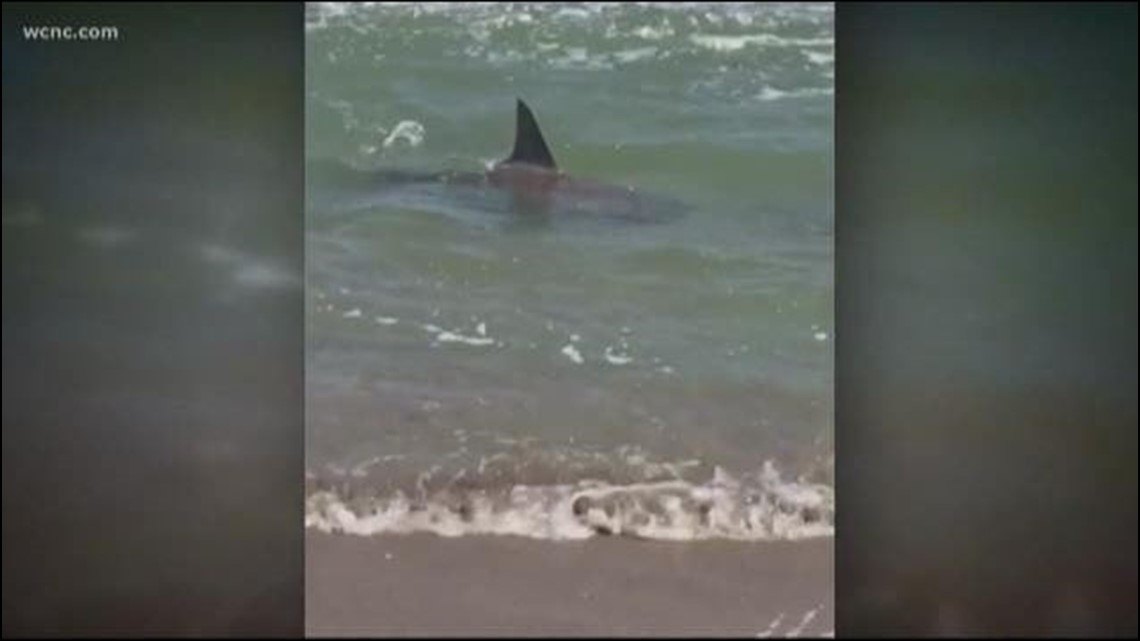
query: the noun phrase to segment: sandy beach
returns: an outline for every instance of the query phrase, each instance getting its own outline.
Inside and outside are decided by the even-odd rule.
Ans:
[[[309,636],[382,636],[445,635],[468,636],[534,635],[705,636],[734,637],[831,635],[833,630],[833,539],[793,542],[737,543],[729,542],[671,543],[612,538],[557,543],[513,537],[464,537],[448,540],[431,534],[364,537],[308,532],[306,544],[306,631]]]

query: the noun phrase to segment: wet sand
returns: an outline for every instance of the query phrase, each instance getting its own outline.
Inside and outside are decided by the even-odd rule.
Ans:
[[[651,542],[614,538],[555,543],[511,537],[469,537],[446,539],[431,535],[361,537],[307,532],[306,627],[309,636],[500,636],[504,635],[625,636],[817,636],[833,633],[833,539],[761,543],[706,542],[698,543]]]

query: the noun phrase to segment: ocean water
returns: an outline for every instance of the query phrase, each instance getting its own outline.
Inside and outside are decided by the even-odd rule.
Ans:
[[[387,4],[309,4],[306,22],[306,145],[311,167],[338,163],[375,179],[345,183],[313,169],[307,177],[307,527],[361,534],[430,531],[444,535],[511,534],[556,540],[615,535],[674,540],[727,539],[760,540],[830,536],[833,531],[833,13],[831,4]],[[562,171],[574,177],[633,190],[642,216],[623,216],[623,202],[596,198],[587,208],[524,212],[505,190],[395,181],[391,172],[479,171],[511,151],[517,97],[531,106]]]

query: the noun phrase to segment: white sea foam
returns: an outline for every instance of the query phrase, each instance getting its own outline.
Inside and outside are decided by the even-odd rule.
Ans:
[[[780,612],[768,625],[765,629],[755,634],[755,638],[770,638],[774,637],[797,638],[803,635],[807,629],[818,617],[824,606],[820,605],[804,612],[799,622],[780,631],[787,615],[785,612]],[[827,631],[814,634],[809,636],[829,637],[834,635],[834,631]]]
[[[383,141],[382,145],[386,148],[390,147],[400,142],[406,143],[408,146],[417,147],[421,145],[425,136],[425,129],[422,124],[412,120],[404,120],[399,122]]]
[[[550,60],[549,64],[554,67],[568,69],[595,70],[612,68],[612,64],[607,55],[603,54],[595,54],[591,55],[587,49],[582,47],[570,47],[565,50],[565,54],[561,57]]]
[[[833,90],[830,88],[807,88],[791,90],[783,90],[768,86],[764,86],[756,97],[760,101],[771,101],[833,95]]]
[[[611,54],[618,62],[627,64],[653,57],[658,51],[656,47],[646,47],[642,48],[621,51]]]
[[[834,52],[808,51],[802,51],[803,54],[808,60],[812,64],[821,66],[833,64],[834,62]]]
[[[725,52],[737,51],[751,45],[770,47],[805,47],[828,46],[833,44],[833,38],[828,37],[808,38],[797,38],[783,37],[768,33],[746,35],[716,35],[696,34],[690,35],[690,41],[697,45],[714,51]]]
[[[446,330],[434,324],[424,324],[420,326],[427,332],[435,335],[433,343],[437,344],[444,343],[455,343],[464,344],[472,346],[489,346],[494,345],[498,342],[494,338],[487,336],[486,325],[481,322],[476,329],[476,335],[467,335],[457,330]]]
[[[639,27],[633,31],[633,35],[646,40],[658,40],[675,35],[675,31],[669,23],[665,22],[657,26],[652,26],[648,25]]]
[[[327,28],[331,19],[340,17],[347,14],[352,3],[338,2],[314,2],[309,4],[313,12],[313,16],[308,18],[305,25],[306,31],[314,31]]]
[[[573,362],[577,364],[582,364],[584,360],[580,352],[572,343],[568,343],[561,349],[561,353],[571,360]]]
[[[591,17],[591,12],[585,8],[565,7],[560,9],[552,16],[555,18],[564,18],[585,19]]]
[[[821,605],[819,607],[808,610],[803,616],[801,620],[797,625],[790,629],[785,633],[785,637],[794,638],[801,636],[806,629],[817,616],[822,607]]]
[[[441,331],[436,336],[435,340],[441,343],[460,343],[475,346],[489,346],[495,344],[495,339],[483,336],[469,336],[450,331]]]
[[[361,535],[401,534],[429,532],[448,537],[467,535],[510,535],[553,540],[573,540],[605,535],[676,541],[723,539],[748,541],[789,540],[833,536],[833,491],[827,486],[784,481],[768,462],[759,474],[740,480],[718,468],[710,481],[697,484],[680,480],[615,485],[587,479],[573,484],[542,486],[517,485],[505,491],[444,489],[428,494],[426,480],[439,471],[434,469],[420,475],[415,493],[398,491],[383,497],[342,499],[334,490],[310,493],[306,507],[306,526],[322,531]],[[809,624],[815,613],[801,621],[800,630]]]
[[[694,28],[703,26],[721,29],[730,25],[771,29],[783,29],[793,25],[822,25],[831,21],[832,9],[829,4],[735,3],[653,2],[647,3],[584,3],[572,6],[556,3],[511,3],[505,7],[496,3],[464,2],[416,3],[402,2],[366,3],[310,3],[306,20],[306,31],[313,32],[332,27],[343,27],[362,34],[375,33],[391,22],[390,15],[414,19],[430,16],[451,20],[480,42],[486,44],[498,33],[516,26],[536,23],[560,29],[599,28],[607,39],[627,35],[656,39],[674,34],[672,21]],[[623,14],[631,12],[644,21],[630,32],[621,28]],[[662,14],[658,23],[644,23],[647,8]]]
[[[607,346],[604,351],[604,358],[608,363],[619,366],[628,364],[633,362],[633,358],[624,352],[615,352],[613,346]]]
[[[756,634],[756,638],[770,638],[776,633],[784,619],[785,615],[785,612],[780,612],[768,625],[766,629]]]

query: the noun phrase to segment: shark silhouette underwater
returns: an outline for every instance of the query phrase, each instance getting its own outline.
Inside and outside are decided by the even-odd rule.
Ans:
[[[445,207],[507,212],[530,219],[548,220],[556,218],[597,218],[636,223],[659,223],[674,220],[685,213],[689,207],[674,199],[645,193],[631,186],[620,186],[574,178],[560,170],[531,110],[522,99],[517,99],[514,145],[510,155],[481,172],[459,171],[362,170],[334,161],[316,161],[308,167],[309,184],[325,194],[324,203],[339,202],[339,209],[368,207],[383,203],[418,206],[444,199]]]

